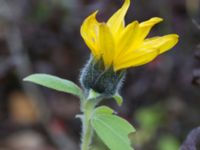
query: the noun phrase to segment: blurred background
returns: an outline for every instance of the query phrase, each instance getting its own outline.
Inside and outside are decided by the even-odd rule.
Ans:
[[[82,21],[92,12],[99,8],[98,20],[105,21],[122,5],[122,0],[0,0],[0,150],[79,150],[81,124],[80,120],[75,118],[75,114],[79,113],[79,100],[73,96],[55,91],[28,83],[23,83],[22,79],[26,76],[32,73],[47,73],[71,80],[79,84],[78,80],[80,71],[89,57],[90,52],[81,37],[79,32]],[[113,100],[106,100],[105,103],[116,109],[122,117],[126,119],[135,126],[137,132],[130,137],[136,150],[177,150],[188,134],[192,129],[200,125],[200,0],[133,0],[126,18],[127,23],[136,20],[143,21],[155,16],[161,17],[166,20],[153,29],[150,36],[176,33],[180,35],[180,41],[178,45],[170,51],[160,56],[152,62],[141,67],[129,69],[126,80],[121,92],[124,98],[124,102],[123,106],[119,108]],[[106,149],[99,149],[94,147],[93,149],[100,150]]]

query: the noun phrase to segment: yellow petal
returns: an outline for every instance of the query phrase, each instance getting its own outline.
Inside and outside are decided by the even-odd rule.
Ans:
[[[151,30],[153,26],[161,22],[162,21],[164,20],[161,18],[155,17],[153,18],[152,18],[146,21],[139,24],[138,34],[138,38],[137,43],[142,42],[144,40]]]
[[[128,25],[124,31],[124,39],[121,38],[119,42],[118,41],[119,45],[120,46],[116,46],[121,48],[123,45],[120,44],[124,42],[120,42],[124,40],[129,40],[128,44],[124,48],[123,50],[119,50],[121,51],[119,56],[121,57],[125,57],[131,55],[135,51],[140,48],[145,38],[148,34],[153,26],[161,21],[162,21],[162,19],[157,17],[155,17],[141,23],[138,26],[137,23],[135,27],[133,26],[134,22]],[[128,35],[126,39],[125,31],[126,29],[126,34]],[[131,28],[132,25],[132,30]]]
[[[100,53],[98,48],[97,45],[97,40],[99,24],[97,20],[96,21],[96,17],[97,11],[95,12],[85,19],[81,27],[81,35],[87,45],[90,49],[94,57],[98,58],[100,57]]]
[[[140,27],[150,27],[150,28],[154,26],[156,24],[162,21],[163,21],[163,19],[158,17],[154,17],[150,19],[141,23],[140,22]]]
[[[159,53],[159,51],[155,49],[141,49],[137,51],[136,51],[131,55],[124,57],[120,60],[119,60],[118,64],[115,64],[114,67],[115,71],[122,69],[125,69],[130,67],[134,67],[138,66],[143,65],[153,60]]]
[[[138,49],[141,45],[143,41],[149,33],[152,27],[156,24],[162,21],[163,19],[157,17],[153,17],[155,18],[152,18],[146,21],[139,24],[139,27],[136,33],[134,34],[137,34],[132,36],[136,36],[135,37],[133,41],[130,49],[128,50],[132,50],[131,51],[135,49]]]
[[[130,23],[124,30],[117,41],[116,45],[118,46],[116,46],[117,50],[116,48],[115,59],[117,62],[118,58],[118,57],[122,57],[120,55],[130,48],[131,45],[134,40],[134,39],[136,35],[135,33],[137,32],[138,27],[139,23],[137,21],[133,21],[135,22]]]
[[[100,48],[103,59],[105,66],[106,67],[108,68],[112,64],[115,50],[115,45],[113,37],[111,32],[109,28],[105,23],[101,23],[99,27],[99,48]]]
[[[170,49],[176,45],[179,39],[179,36],[176,34],[170,34],[165,36],[159,37],[155,37],[144,40],[144,42],[142,46],[143,47],[155,48],[159,50],[160,52],[160,54]]]
[[[122,7],[115,13],[114,13],[108,21],[107,23],[110,28],[112,33],[115,34],[119,32],[121,28],[122,29],[123,29],[124,23],[124,18],[130,5],[130,0],[125,0],[125,1]]]

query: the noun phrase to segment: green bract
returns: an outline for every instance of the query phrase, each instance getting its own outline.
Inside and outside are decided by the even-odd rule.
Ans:
[[[89,91],[91,89],[105,96],[110,97],[114,95],[120,88],[122,84],[122,82],[125,76],[126,72],[125,70],[122,70],[115,72],[112,67],[105,69],[105,67],[102,60],[101,59],[97,61],[92,58],[91,58],[84,68],[83,69],[81,73],[80,81],[84,89]]]

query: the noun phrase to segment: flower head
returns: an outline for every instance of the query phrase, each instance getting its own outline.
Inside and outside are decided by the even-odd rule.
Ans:
[[[150,19],[144,22],[140,23],[138,21],[134,21],[126,26],[124,19],[130,4],[130,0],[125,0],[123,5],[117,12],[113,14],[107,22],[98,22],[96,18],[97,11],[92,14],[86,18],[81,27],[81,34],[88,47],[90,48],[92,55],[89,61],[82,71],[80,81],[83,87],[88,91],[92,89],[97,92],[107,96],[111,96],[117,92],[121,86],[123,80],[125,76],[126,69],[130,67],[140,66],[149,62],[159,55],[175,46],[178,41],[178,35],[172,34],[150,38],[146,38],[152,27],[156,24],[162,21],[163,19],[156,17]]]
[[[102,60],[104,64],[104,69],[111,68],[115,71],[117,71],[131,67],[139,66],[147,63],[153,60],[157,56],[170,49],[175,46],[178,41],[178,34],[170,34],[163,36],[158,36],[151,38],[146,38],[152,27],[163,20],[162,18],[156,17],[150,19],[141,23],[134,21],[126,26],[125,23],[124,18],[130,5],[130,0],[125,0],[123,5],[118,11],[113,14],[107,22],[98,22],[96,18],[97,11],[92,14],[86,18],[81,27],[81,34],[88,47],[90,48],[93,58],[97,61]]]

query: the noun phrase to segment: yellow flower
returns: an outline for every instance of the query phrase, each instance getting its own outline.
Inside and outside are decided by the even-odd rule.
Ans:
[[[163,36],[158,36],[151,38],[146,38],[152,27],[163,20],[162,18],[155,17],[148,20],[144,22],[140,23],[138,21],[134,21],[126,26],[125,25],[124,18],[130,5],[130,0],[125,0],[123,6],[115,13],[111,17],[107,22],[98,22],[96,19],[97,11],[92,14],[86,18],[81,27],[81,35],[86,43],[90,49],[95,60],[99,60],[102,59],[104,63],[105,68],[113,67],[114,71],[116,71],[145,64],[153,60],[157,56],[170,49],[176,45],[178,41],[179,36],[176,34],[171,34]]]

